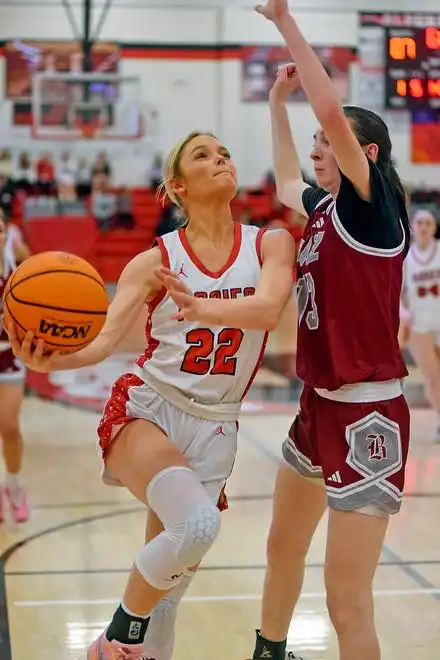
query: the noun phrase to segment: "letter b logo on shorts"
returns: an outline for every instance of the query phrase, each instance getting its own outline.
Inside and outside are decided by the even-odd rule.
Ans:
[[[369,456],[368,459],[370,461],[381,461],[387,458],[387,448],[385,438],[383,434],[369,434],[367,436]]]
[[[398,471],[402,465],[402,451],[399,424],[374,411],[362,419],[346,427],[346,438],[350,448],[347,458],[347,463],[361,475],[365,477],[377,477],[384,478]]]

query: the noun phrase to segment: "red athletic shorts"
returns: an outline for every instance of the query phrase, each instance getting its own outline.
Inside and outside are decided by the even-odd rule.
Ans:
[[[300,401],[300,408],[282,448],[285,461],[305,477],[324,479],[330,508],[344,510],[359,510],[372,504],[387,513],[397,513],[401,505],[410,431],[409,408],[403,395],[390,400],[364,404],[339,402],[323,398],[309,386],[305,385]]]

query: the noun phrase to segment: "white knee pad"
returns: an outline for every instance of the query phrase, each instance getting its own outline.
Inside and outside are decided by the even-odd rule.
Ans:
[[[157,589],[167,591],[180,581],[187,568],[198,563],[212,546],[220,531],[220,513],[209,497],[206,491],[191,470],[181,467],[167,468],[156,476],[148,486],[147,495],[149,504],[160,519],[165,530],[140,550],[135,561],[137,569],[150,584]]]
[[[177,557],[180,563],[186,568],[194,565],[201,561],[216,539],[219,533],[221,520],[220,513],[216,506],[210,500],[206,503],[200,504],[186,520],[185,522],[177,523],[169,529],[170,535],[173,535],[179,547],[177,551]]]

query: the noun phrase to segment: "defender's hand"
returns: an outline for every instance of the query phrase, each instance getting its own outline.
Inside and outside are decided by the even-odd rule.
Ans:
[[[281,18],[289,13],[288,4],[287,0],[269,0],[263,5],[257,5],[255,8],[256,11],[262,15],[267,19],[275,22]]]
[[[292,93],[301,86],[301,82],[297,72],[296,66],[292,63],[278,67],[277,78],[270,92],[270,99],[273,101],[286,102]]]
[[[177,274],[167,268],[162,268],[154,272],[167,290],[168,294],[173,300],[179,308],[179,312],[172,316],[172,318],[179,321],[184,320],[194,321],[199,320],[201,308],[201,299],[194,296],[192,292],[184,283]]]

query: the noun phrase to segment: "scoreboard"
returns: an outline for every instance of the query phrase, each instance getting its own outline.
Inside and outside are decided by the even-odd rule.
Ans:
[[[413,26],[386,27],[384,31],[386,60],[385,65],[385,107],[389,109],[405,109],[409,110],[424,109],[440,109],[440,27],[432,26],[427,27]]]

